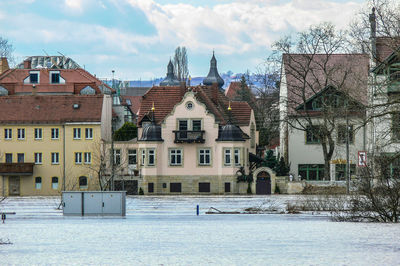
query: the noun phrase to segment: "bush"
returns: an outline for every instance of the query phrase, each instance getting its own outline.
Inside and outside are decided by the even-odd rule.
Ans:
[[[139,195],[144,195],[144,192],[142,188],[140,186],[139,191]]]
[[[288,175],[290,169],[289,168],[286,164],[283,157],[281,157],[278,164],[276,165],[275,169],[274,169],[278,177],[279,176],[284,176]]]
[[[123,126],[121,128],[114,132],[114,136],[113,134],[114,141],[128,141],[137,137],[137,129],[136,125],[130,122],[125,122]]]
[[[279,187],[276,183],[275,190],[275,194],[280,194],[281,192]]]

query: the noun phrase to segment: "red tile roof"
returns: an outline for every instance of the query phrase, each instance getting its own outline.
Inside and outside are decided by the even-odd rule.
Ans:
[[[283,54],[283,72],[286,76],[286,83],[288,90],[287,97],[289,109],[288,111],[293,114],[296,107],[314,95],[328,86],[332,86],[347,94],[356,100],[364,104],[367,104],[367,87],[369,64],[369,57],[365,54],[335,54],[328,56],[324,54],[309,55],[307,54]]]
[[[395,38],[391,37],[377,37],[376,40],[376,50],[377,56],[376,54],[378,64],[381,63],[389,56],[400,47],[400,37]]]
[[[40,79],[39,83],[35,85],[37,93],[58,93],[79,94],[81,89],[87,86],[91,86],[95,89],[97,94],[101,94],[101,86],[107,87],[110,91],[115,91],[85,70],[77,68],[79,69],[10,69],[0,75],[0,84],[8,90],[10,95],[18,93],[23,94],[27,94],[32,93],[32,84],[24,84],[24,79],[28,77],[30,71],[40,71]],[[50,84],[50,71],[59,71],[61,77],[65,80],[65,84]]]
[[[180,86],[163,87],[157,86],[153,87],[143,96],[141,106],[139,112],[139,116],[138,121],[140,122],[146,114],[150,114],[154,102],[155,110],[154,114],[156,123],[160,123],[171,112],[175,105],[181,101],[183,96],[182,89]],[[227,109],[229,104],[229,99],[224,94],[224,93],[217,89],[213,93],[213,88],[208,86],[197,86],[190,89],[195,93],[196,99],[205,104],[207,109],[212,113],[213,113],[216,118],[217,123],[226,124],[230,116]],[[245,102],[231,101],[232,114],[231,117],[232,122],[240,126],[249,125],[251,113],[251,107]],[[216,100],[214,95],[217,95]]]
[[[123,101],[122,104],[125,105],[129,106],[130,110],[135,114],[138,114],[141,104],[142,100],[142,96],[124,96],[126,95],[122,96],[121,97]],[[130,106],[128,105],[126,100],[130,100],[131,104]]]
[[[101,122],[101,116],[103,100],[103,95],[57,95],[35,96],[30,95],[20,96],[13,95],[11,96],[0,96],[0,124],[50,124],[54,123],[56,124],[68,122]],[[73,105],[78,103],[79,107],[75,109]]]

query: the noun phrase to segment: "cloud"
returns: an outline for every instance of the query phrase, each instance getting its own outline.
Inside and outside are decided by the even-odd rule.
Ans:
[[[68,9],[72,9],[74,11],[82,12],[83,10],[83,0],[65,0],[65,5]]]
[[[213,48],[224,54],[242,53],[259,48],[269,46],[285,32],[291,29],[298,31],[304,30],[311,25],[326,21],[331,21],[340,28],[346,27],[350,18],[361,5],[355,2],[340,3],[327,0],[297,0],[281,2],[272,0],[268,1],[255,0],[230,2],[222,1],[212,7],[204,6],[196,6],[188,4],[160,4],[153,0],[127,0],[132,6],[143,11],[147,18],[157,30],[161,42],[174,42],[178,45],[185,45],[190,49],[208,52]]]

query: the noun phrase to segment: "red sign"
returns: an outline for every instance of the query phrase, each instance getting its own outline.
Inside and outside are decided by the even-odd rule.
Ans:
[[[358,166],[361,167],[365,167],[367,162],[367,155],[366,151],[359,151],[358,154]]]

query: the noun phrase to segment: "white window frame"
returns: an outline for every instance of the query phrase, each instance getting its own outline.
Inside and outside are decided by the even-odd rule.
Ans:
[[[225,166],[230,166],[232,163],[232,154],[231,149],[227,148],[225,148],[224,151],[224,161],[223,161]],[[226,159],[229,157],[229,160]]]
[[[43,132],[42,128],[35,128],[34,131],[34,136],[35,140],[41,140],[43,137]]]
[[[25,140],[25,128],[18,128],[17,131],[17,139],[20,140]]]
[[[52,152],[51,155],[51,163],[54,164],[59,164],[59,153],[57,152]]]
[[[73,128],[73,138],[74,140],[78,140],[81,139],[81,128]]]
[[[35,177],[35,189],[37,190],[41,190],[42,186],[42,178],[41,177]],[[40,182],[36,182],[37,180],[37,178],[40,178]]]
[[[35,164],[42,164],[42,153],[34,153]]]
[[[141,152],[141,161],[140,163],[143,167],[145,164],[146,154],[146,150],[144,149],[142,149]]]
[[[85,139],[93,139],[93,128],[85,128]]]
[[[74,154],[75,160],[75,164],[82,164],[82,152],[75,152],[75,156]]]
[[[135,149],[129,149],[128,152],[128,165],[133,165],[137,164],[137,150]],[[130,159],[132,156],[134,159],[134,163],[130,163],[131,160]]]
[[[51,139],[56,140],[54,139],[59,139],[59,128],[51,128]]]
[[[51,181],[51,185],[53,190],[57,190],[58,188],[59,182],[59,178],[57,177],[52,177]],[[53,178],[57,178],[57,183],[53,182]]]
[[[241,166],[241,148],[234,148],[234,155],[233,157],[234,161],[234,165],[237,166]]]
[[[200,166],[207,166],[211,165],[211,149],[206,148],[204,149],[199,149],[198,154],[198,161]],[[208,157],[208,163],[207,160],[207,155]],[[202,160],[202,156],[203,158],[203,163]]]
[[[91,152],[84,152],[84,163],[87,164],[91,164]]]
[[[4,131],[4,136],[5,140],[11,140],[12,138],[12,129],[10,128],[5,128]]]
[[[155,164],[156,157],[156,153],[155,149],[152,148],[147,150],[148,154],[147,159],[147,165],[150,166],[154,166]],[[153,161],[154,162],[150,163],[151,159],[151,157]]]
[[[30,71],[29,74],[29,83],[32,84],[39,84],[40,82],[40,71]],[[31,74],[37,74],[37,82],[33,83],[31,80]]]
[[[169,149],[169,165],[172,166],[182,166],[183,158],[183,150],[180,148]],[[179,158],[180,158],[180,162],[178,164],[177,160]],[[173,156],[175,159],[173,164],[172,160],[173,161]]]
[[[61,84],[61,78],[60,71],[50,71],[49,76],[49,83],[52,84]],[[59,78],[59,81],[57,82],[53,82],[52,79],[52,75],[54,74],[58,74]]]

